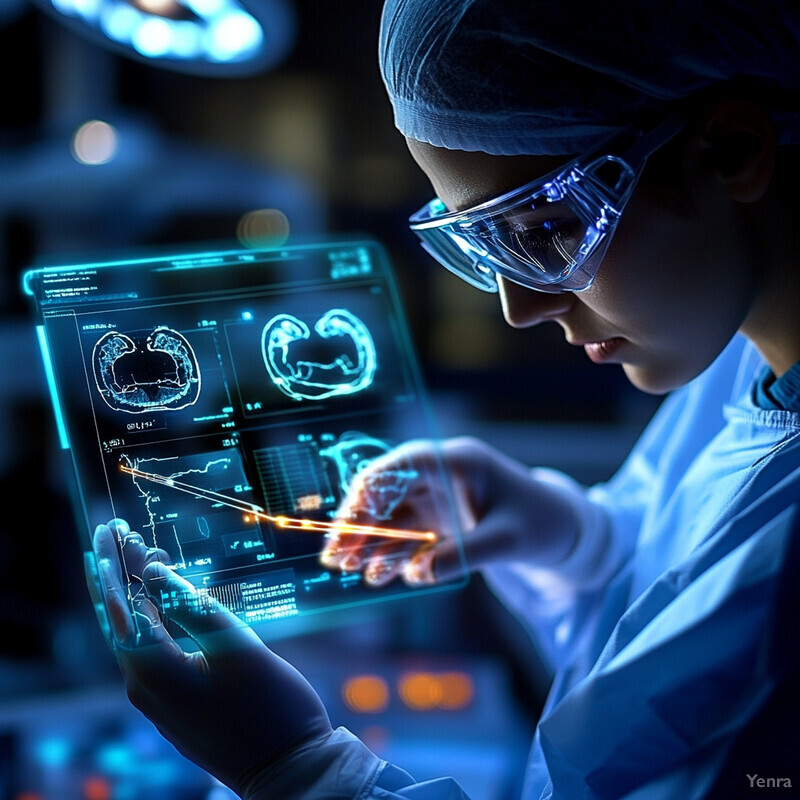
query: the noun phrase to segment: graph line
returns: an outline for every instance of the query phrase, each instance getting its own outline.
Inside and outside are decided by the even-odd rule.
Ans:
[[[305,532],[347,534],[382,537],[390,539],[435,542],[438,537],[434,531],[411,531],[352,523],[344,521],[330,522],[313,520],[306,518],[295,518],[282,515],[270,515],[260,506],[207,489],[190,484],[156,473],[147,472],[121,464],[121,471],[136,477],[227,506],[275,524],[280,529]]]

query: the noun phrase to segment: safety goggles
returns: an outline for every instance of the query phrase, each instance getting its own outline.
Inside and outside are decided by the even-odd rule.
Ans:
[[[432,200],[409,219],[410,226],[420,239],[424,249],[445,267],[472,285],[486,292],[498,292],[496,273],[528,288],[553,293],[584,290],[592,284],[625,207],[650,155],[673,138],[685,124],[683,116],[674,115],[646,133],[633,128],[625,128],[591,152],[515,190],[469,209],[450,213],[439,198]]]

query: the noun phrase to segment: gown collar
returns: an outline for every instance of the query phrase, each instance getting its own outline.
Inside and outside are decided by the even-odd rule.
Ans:
[[[754,387],[754,401],[760,408],[771,409],[777,409],[796,412],[800,410],[800,362],[797,362],[778,379],[769,367],[764,368]]]

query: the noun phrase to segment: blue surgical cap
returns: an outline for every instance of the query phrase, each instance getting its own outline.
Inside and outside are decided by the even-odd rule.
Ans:
[[[745,79],[758,82],[788,100],[772,110],[781,144],[800,142],[800,0],[608,0],[591,4],[583,0],[386,0],[380,28],[379,63],[393,108],[396,127],[407,137],[446,148],[506,155],[526,154],[561,155],[583,151],[639,114],[644,114],[722,82]]]

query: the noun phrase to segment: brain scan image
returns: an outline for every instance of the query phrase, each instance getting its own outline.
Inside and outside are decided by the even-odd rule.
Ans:
[[[96,386],[105,403],[113,410],[134,414],[158,411],[176,411],[196,403],[200,393],[201,377],[197,357],[185,337],[176,330],[161,326],[149,331],[141,331],[125,334],[115,331],[108,332],[98,340],[93,349],[92,362]]]
[[[315,322],[313,335],[307,324],[291,314],[279,314],[270,319],[262,331],[262,354],[269,377],[281,392],[296,401],[325,399],[329,397],[356,394],[372,384],[377,365],[377,356],[373,339],[363,322],[346,309],[336,308],[328,311]],[[313,360],[307,345],[320,345],[335,346],[336,353],[322,361]]]

